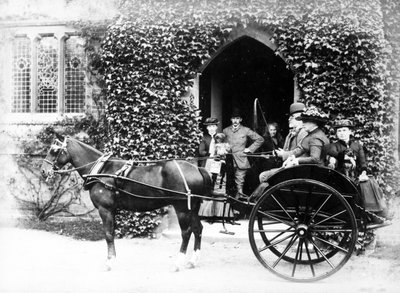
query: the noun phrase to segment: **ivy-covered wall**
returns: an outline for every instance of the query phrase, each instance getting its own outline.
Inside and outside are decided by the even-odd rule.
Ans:
[[[396,187],[396,166],[394,154],[396,140],[393,135],[398,110],[395,106],[398,93],[395,84],[398,68],[393,50],[394,40],[386,40],[386,27],[393,31],[398,23],[394,16],[398,5],[392,1],[347,1],[341,0],[307,1],[230,1],[226,0],[186,1],[139,0],[125,2],[122,16],[109,27],[102,45],[101,72],[105,79],[108,104],[107,113],[112,139],[108,145],[109,149],[124,157],[146,158],[183,157],[194,154],[200,137],[199,116],[192,106],[180,99],[192,84],[192,79],[200,65],[208,60],[217,49],[224,44],[232,31],[239,27],[249,26],[273,32],[277,50],[294,73],[304,102],[319,106],[334,118],[341,115],[353,119],[357,126],[356,137],[362,139],[368,152],[369,167],[385,181],[386,192],[392,193]],[[390,15],[393,21],[383,21],[383,15]],[[395,39],[395,31],[390,38]]]

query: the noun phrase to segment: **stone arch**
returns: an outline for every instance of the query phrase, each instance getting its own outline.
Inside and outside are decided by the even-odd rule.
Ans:
[[[260,100],[268,121],[277,121],[286,132],[287,124],[287,113],[289,106],[297,97],[294,75],[287,67],[283,58],[275,54],[277,46],[272,40],[272,34],[267,31],[260,30],[255,28],[248,27],[233,30],[227,40],[212,57],[199,68],[198,85],[198,105],[204,118],[210,116],[217,117],[220,121],[221,130],[229,124],[230,113],[233,107],[239,107],[245,112],[244,124],[251,127],[252,123],[253,102],[256,97]]]

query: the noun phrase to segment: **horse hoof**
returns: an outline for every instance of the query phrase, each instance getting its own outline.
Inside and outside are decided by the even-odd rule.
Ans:
[[[196,267],[195,263],[190,261],[190,262],[187,263],[187,268],[190,269],[194,269]]]
[[[115,259],[107,259],[106,263],[105,264],[105,271],[111,271],[113,269],[115,261]]]
[[[173,272],[178,272],[183,270],[183,267],[175,266],[174,265]]]

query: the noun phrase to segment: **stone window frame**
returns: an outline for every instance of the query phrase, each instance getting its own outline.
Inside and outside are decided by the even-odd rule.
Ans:
[[[90,90],[86,81],[86,66],[87,58],[84,53],[83,42],[81,38],[83,51],[82,60],[85,63],[82,70],[84,75],[82,88],[83,92],[81,99],[82,107],[82,111],[76,112],[77,111],[67,112],[65,108],[66,84],[67,75],[65,62],[66,56],[66,41],[72,37],[80,37],[74,28],[69,28],[64,24],[28,24],[9,28],[11,32],[9,39],[8,60],[6,63],[8,70],[6,86],[9,98],[7,102],[4,120],[13,124],[23,124],[50,123],[61,119],[66,116],[80,116],[85,115],[88,109],[92,106],[89,98]],[[37,62],[37,51],[36,47],[39,40],[46,37],[54,37],[57,41],[57,80],[57,110],[51,113],[41,112],[37,110],[37,99],[38,95],[37,88],[37,71],[38,67]],[[20,37],[24,37],[30,40],[30,49],[31,53],[30,64],[30,108],[28,112],[13,112],[14,89],[13,72],[13,56],[14,58],[13,45],[14,39]]]

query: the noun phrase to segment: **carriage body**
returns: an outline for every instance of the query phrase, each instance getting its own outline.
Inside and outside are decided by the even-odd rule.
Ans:
[[[289,280],[303,282],[316,281],[327,277],[338,271],[349,259],[353,253],[359,240],[359,234],[368,230],[364,205],[359,189],[351,179],[332,169],[316,165],[300,165],[289,168],[282,169],[270,177],[267,185],[261,195],[252,206],[249,222],[249,239],[253,252],[262,265],[277,275]]]

